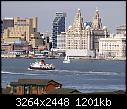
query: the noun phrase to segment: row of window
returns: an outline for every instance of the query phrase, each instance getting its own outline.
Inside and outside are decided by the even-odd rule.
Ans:
[[[17,26],[31,26],[33,25],[27,24],[14,24]]]
[[[101,45],[104,46],[106,46],[109,47],[107,46],[112,47],[119,47],[119,45]]]

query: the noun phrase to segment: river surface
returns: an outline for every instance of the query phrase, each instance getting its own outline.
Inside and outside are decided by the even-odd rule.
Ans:
[[[36,61],[35,59],[27,59],[21,58],[17,59],[13,58],[2,58],[2,62],[1,77],[2,81],[1,82],[2,87],[4,87],[8,84],[13,81],[17,81],[20,77],[20,79],[23,78],[31,79],[29,78],[40,79],[51,79],[57,81],[62,84],[62,87],[67,88],[73,88],[78,90],[84,93],[91,92],[102,92],[120,90],[125,90],[126,85],[125,84],[125,61],[113,60],[83,60],[79,59],[75,60],[71,60],[71,63],[67,64],[63,63],[63,59],[45,59],[46,63],[51,63],[55,65],[56,67],[56,69],[51,71],[40,71],[36,70],[28,71],[27,69],[29,66],[29,64]]]

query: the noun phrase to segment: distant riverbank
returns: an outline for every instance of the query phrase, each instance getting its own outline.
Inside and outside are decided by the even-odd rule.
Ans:
[[[71,60],[75,60],[73,59],[77,60],[79,59],[86,60],[126,60],[126,57],[121,58],[123,57],[119,58],[78,58],[74,59],[76,58],[71,58]],[[23,59],[21,58],[28,59],[32,59],[30,58],[37,59],[42,59],[42,58],[37,57],[39,58],[35,57],[29,57],[25,55],[24,56],[20,56],[16,57],[15,55],[1,55],[2,58],[16,58],[21,59],[19,58]],[[53,56],[55,57],[43,57],[43,59],[54,59],[63,58],[65,57],[57,57]]]

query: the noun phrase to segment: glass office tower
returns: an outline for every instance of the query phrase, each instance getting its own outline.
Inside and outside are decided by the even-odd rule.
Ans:
[[[53,21],[53,25],[52,38],[52,48],[57,48],[57,35],[61,33],[61,32],[65,32],[65,21],[66,13],[61,12],[57,12],[56,15],[56,16]]]

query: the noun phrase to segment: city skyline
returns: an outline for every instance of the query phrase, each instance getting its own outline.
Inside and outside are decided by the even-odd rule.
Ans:
[[[98,8],[100,15],[100,16],[102,20],[102,24],[103,26],[107,26],[111,33],[115,33],[115,30],[117,26],[125,24],[126,22],[125,17],[126,19],[125,8],[126,5],[124,1],[109,1],[111,2],[105,1],[99,1],[93,2],[95,1],[90,2],[86,1],[29,1],[2,1],[2,11],[1,9],[2,15],[2,19],[6,17],[14,17],[14,16],[26,18],[37,16],[38,18],[38,31],[41,32],[48,31],[52,33],[52,23],[54,19],[56,12],[63,12],[67,13],[66,21],[66,30],[70,24],[71,25],[74,20],[74,16],[76,12],[77,9],[80,8],[84,21],[84,22],[88,22],[92,21],[92,20],[95,15],[96,7]]]

